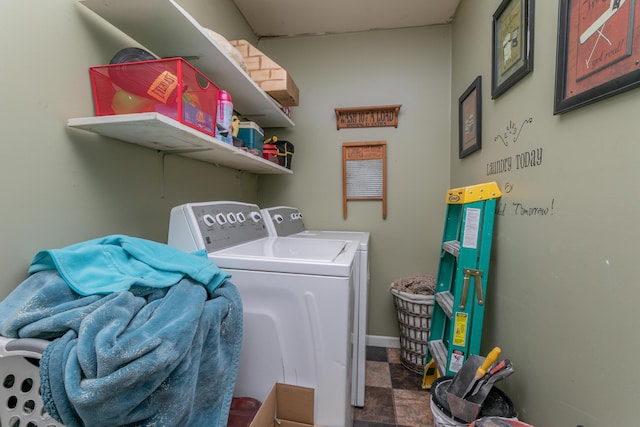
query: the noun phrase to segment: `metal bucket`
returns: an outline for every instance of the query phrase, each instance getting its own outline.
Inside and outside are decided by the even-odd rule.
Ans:
[[[431,392],[431,405],[434,416],[434,425],[437,427],[451,427],[468,426],[469,423],[452,416],[450,408],[447,399],[447,391],[454,376],[444,376],[435,380],[432,385]],[[479,412],[478,418],[491,416],[498,417],[502,417],[517,420],[517,413],[511,400],[502,391],[495,387],[493,387],[487,396]]]

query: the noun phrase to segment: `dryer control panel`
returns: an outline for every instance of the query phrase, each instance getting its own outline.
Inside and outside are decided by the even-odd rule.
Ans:
[[[205,249],[208,253],[269,236],[260,208],[257,205],[239,202],[219,201],[190,203],[174,207],[171,211],[169,229],[168,244],[188,252]]]
[[[262,214],[270,235],[283,237],[305,231],[302,213],[296,208],[284,206],[277,206],[279,207],[274,207],[262,209]]]

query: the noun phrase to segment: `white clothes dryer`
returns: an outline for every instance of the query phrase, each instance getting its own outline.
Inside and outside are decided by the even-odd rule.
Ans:
[[[183,204],[172,209],[170,218],[168,244],[189,252],[205,249],[210,260],[223,270],[229,272],[242,297],[244,322],[243,339],[235,396],[247,396],[263,401],[276,381],[315,388],[315,421],[317,425],[343,427],[352,425],[351,389],[353,308],[355,285],[355,265],[358,243],[345,240],[327,240],[321,244],[317,241],[269,236],[264,220],[257,205],[237,202],[205,202]]]
[[[358,241],[358,252],[356,266],[356,285],[354,304],[354,323],[352,389],[352,406],[364,407],[366,350],[366,333],[368,290],[370,276],[369,271],[369,248],[370,232],[306,230],[302,214],[297,208],[285,206],[279,206],[262,209],[262,214],[270,235],[274,236],[319,239],[332,239]]]

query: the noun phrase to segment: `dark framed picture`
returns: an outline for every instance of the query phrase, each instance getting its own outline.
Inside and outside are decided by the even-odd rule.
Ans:
[[[527,74],[533,70],[534,0],[503,0],[493,16],[492,74],[492,99],[497,98]]]
[[[481,76],[478,76],[459,98],[459,158],[463,158],[481,148],[481,125],[482,121],[481,106]]]
[[[640,68],[637,63],[640,53],[640,22],[635,0],[610,0],[604,1],[560,0],[558,30],[554,107],[554,114],[563,113],[640,86]]]

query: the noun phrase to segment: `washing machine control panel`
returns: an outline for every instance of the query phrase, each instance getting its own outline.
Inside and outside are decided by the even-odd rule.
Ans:
[[[204,249],[208,252],[212,252],[239,244],[269,236],[264,219],[257,205],[239,202],[215,202],[190,203],[173,208],[171,212],[169,231],[169,244],[186,251],[192,251]],[[184,234],[191,234],[189,237]]]
[[[278,206],[280,207],[275,207],[263,209],[262,212],[266,224],[272,235],[281,236],[287,236],[301,232],[305,230],[302,213],[297,209],[292,207]]]

